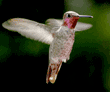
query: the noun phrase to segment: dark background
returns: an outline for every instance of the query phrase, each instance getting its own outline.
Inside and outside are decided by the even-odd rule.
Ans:
[[[82,0],[84,1],[78,0],[54,0],[56,1],[44,0],[32,0],[28,1],[24,0],[0,0],[0,13],[1,17],[0,22],[1,24],[8,19],[18,17],[30,19],[41,23],[44,23],[46,19],[51,18],[61,19],[63,15],[63,13],[70,10],[78,12],[80,14],[91,15],[95,17],[92,19],[88,18],[90,19],[85,18],[79,19],[79,21],[89,23],[93,25],[94,26],[90,29],[86,30],[87,31],[76,32],[75,41],[72,52],[70,56],[70,60],[65,64],[64,62],[59,73],[56,81],[57,87],[63,89],[67,88],[69,92],[69,90],[86,91],[98,91],[109,92],[110,86],[110,58],[109,54],[110,46],[109,48],[110,42],[110,10],[110,2],[106,0],[102,1],[94,0]],[[37,85],[41,86],[45,84],[48,65],[48,59],[49,45],[36,41],[29,39],[26,38],[17,33],[9,31],[5,29],[1,26],[0,29],[0,66],[1,80],[3,80],[10,84],[10,82],[14,84],[18,84],[32,86],[30,85],[37,87]],[[61,86],[66,86],[64,87],[59,87]]]

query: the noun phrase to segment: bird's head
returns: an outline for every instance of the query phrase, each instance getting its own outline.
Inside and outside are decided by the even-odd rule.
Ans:
[[[73,11],[66,11],[68,12],[64,13],[63,18],[63,24],[61,25],[66,26],[71,29],[74,29],[78,20],[80,17],[84,17],[93,18],[93,16],[87,15],[80,15],[77,13]]]

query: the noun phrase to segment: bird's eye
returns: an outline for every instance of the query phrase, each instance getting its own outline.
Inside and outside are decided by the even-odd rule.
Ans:
[[[66,17],[70,18],[72,16],[69,14],[68,13]]]

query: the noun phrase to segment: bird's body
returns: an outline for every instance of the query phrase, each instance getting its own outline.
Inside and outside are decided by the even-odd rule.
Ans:
[[[60,31],[55,33],[54,35],[54,39],[50,45],[49,52],[49,60],[51,60],[51,58],[56,58],[57,60],[57,58],[61,60],[64,59],[68,58],[69,51],[70,53],[74,42],[74,35],[75,33],[73,29],[69,29],[68,27],[62,26],[61,25]]]
[[[63,21],[56,20],[52,19],[48,19],[47,22],[50,22],[46,25],[29,20],[28,19],[16,18],[9,20],[3,23],[2,26],[7,29],[10,30],[16,31],[24,36],[25,36],[32,39],[41,41],[45,43],[50,44],[49,51],[49,64],[46,78],[46,82],[47,84],[50,80],[51,83],[54,83],[57,77],[57,75],[59,71],[63,61],[64,62],[65,62],[70,59],[70,54],[73,46],[75,34],[75,31],[78,31],[85,30],[91,27],[93,25],[84,23],[77,22],[80,16],[81,17],[91,17],[92,19],[92,16],[84,15],[84,16],[72,11],[69,11],[65,13],[64,12]]]
[[[57,78],[54,78],[56,76],[57,76],[59,70],[56,70],[61,67],[62,62],[66,62],[68,59],[69,61],[70,55],[74,41],[74,33],[75,33],[73,29],[69,29],[68,27],[62,26],[58,29],[59,31],[57,32],[56,30],[56,33],[54,35],[54,39],[50,45],[49,52],[49,67],[47,75],[47,79],[46,83],[47,82],[48,84],[49,79],[48,78],[50,78],[52,77],[49,77],[51,73],[51,76],[55,76],[53,77],[53,80],[51,79],[50,80],[51,81],[56,81],[55,80]],[[49,74],[50,69],[51,71],[55,71],[52,73],[50,72]],[[52,65],[52,69],[51,67]]]

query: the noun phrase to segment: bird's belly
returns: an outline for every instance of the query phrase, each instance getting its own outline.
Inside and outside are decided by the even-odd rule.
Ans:
[[[64,47],[59,54],[59,59],[67,59],[70,55],[73,45],[74,41],[74,36],[72,36],[65,42]]]
[[[51,46],[50,45],[49,56],[50,59],[54,59],[56,61],[59,59],[60,60],[69,58],[73,45],[74,41],[74,35],[71,35],[65,42],[61,41],[60,42],[59,44],[57,41]]]

